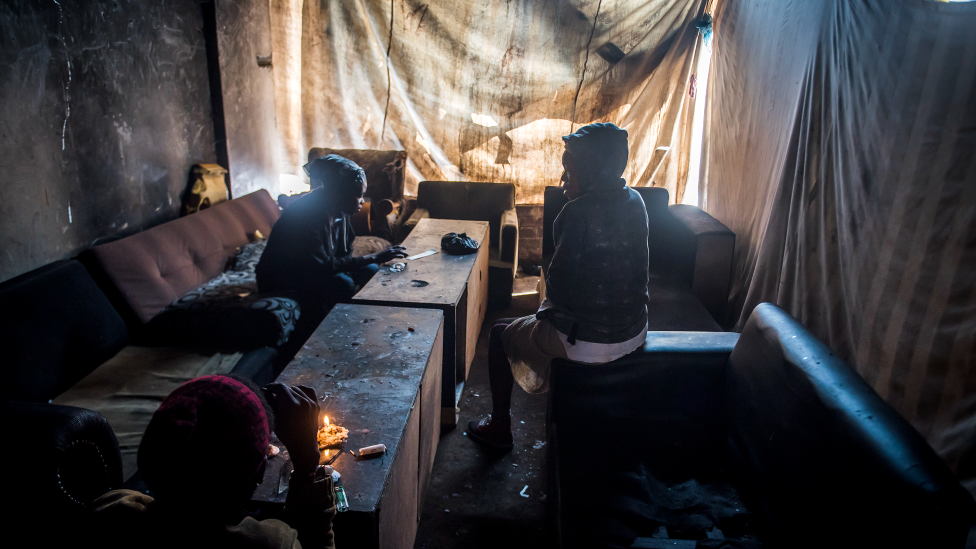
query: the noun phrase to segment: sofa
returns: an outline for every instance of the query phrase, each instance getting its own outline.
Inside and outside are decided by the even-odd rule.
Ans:
[[[490,183],[443,181],[423,181],[419,183],[415,209],[402,226],[406,235],[423,218],[489,221],[489,304],[489,309],[505,309],[511,304],[511,296],[518,265],[518,243],[519,229],[515,206],[515,186],[508,183]]]
[[[788,314],[772,304],[760,304],[750,316],[741,334],[706,332],[648,332],[645,347],[615,362],[597,366],[558,361],[552,368],[548,431],[549,487],[547,494],[559,547],[786,547],[790,548],[963,547],[976,512],[976,505],[947,467],[908,422],[878,396],[855,371]]]
[[[234,373],[266,384],[277,376],[271,365],[278,351],[267,347],[234,352],[134,345],[125,321],[80,262],[68,258],[0,283],[0,341],[5,355],[0,364],[5,382],[0,385],[0,408],[8,435],[8,449],[0,459],[5,473],[4,487],[12,502],[1,515],[7,532],[30,533],[32,545],[54,545],[71,537],[73,526],[94,498],[108,490],[124,486],[138,488],[142,485],[135,470],[135,457],[142,430],[163,397],[184,380],[210,373]]]
[[[287,342],[301,312],[296,301],[284,297],[259,293],[254,272],[267,237],[281,212],[266,189],[255,192],[112,242],[99,245],[83,252],[79,257],[122,317],[136,341],[143,344],[170,346],[210,347],[237,351],[263,347],[279,347]]]
[[[666,189],[654,187],[634,187],[644,201],[648,216],[649,279],[648,290],[649,330],[720,331],[727,322],[727,302],[730,289],[735,234],[721,223],[697,207],[688,205],[668,205],[670,195]],[[545,276],[554,253],[553,226],[555,219],[567,201],[559,186],[548,186],[544,192],[543,231],[543,273],[540,299],[545,299]]]

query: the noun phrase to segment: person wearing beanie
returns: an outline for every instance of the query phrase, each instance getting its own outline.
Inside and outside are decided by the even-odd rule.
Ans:
[[[355,236],[348,217],[362,209],[366,187],[365,173],[357,164],[336,154],[316,159],[304,167],[311,180],[312,191],[299,198],[284,210],[274,226],[256,270],[259,291],[277,293],[294,298],[303,311],[322,313],[337,303],[348,301],[378,270],[377,264],[407,255],[403,246],[393,246],[377,253],[359,257],[352,257],[352,243]]]
[[[248,381],[227,376],[210,375],[188,381],[169,394],[151,418],[138,450],[138,470],[153,496],[130,490],[115,490],[102,495],[92,505],[90,540],[97,547],[237,547],[278,549],[315,548],[334,548],[331,523],[337,511],[331,474],[320,466],[316,434],[319,423],[319,409],[313,389],[272,384],[262,391]],[[286,522],[277,519],[255,520],[240,511],[264,477],[272,428],[289,451],[293,466],[285,508]]]
[[[529,394],[548,391],[551,360],[561,358],[588,364],[603,364],[617,359],[643,346],[647,329],[648,277],[648,221],[643,199],[621,179],[628,157],[627,132],[610,123],[597,123],[582,127],[574,133],[563,137],[564,144],[562,185],[564,194],[569,200],[555,219],[553,227],[555,250],[546,275],[546,297],[535,316],[495,321],[489,335],[489,378],[492,397],[492,413],[484,419],[470,421],[468,436],[484,446],[505,450],[513,446],[510,407],[515,380]]]

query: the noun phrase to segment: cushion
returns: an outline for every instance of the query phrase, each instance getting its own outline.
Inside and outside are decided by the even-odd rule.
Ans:
[[[352,255],[356,257],[364,256],[384,250],[392,245],[391,241],[375,236],[356,236],[353,241],[353,246]]]
[[[55,262],[0,284],[0,344],[4,350],[2,365],[3,382],[0,386],[0,399],[46,402],[77,382],[100,364],[114,355],[129,342],[129,334],[123,321],[82,265],[73,259]]]
[[[300,313],[298,303],[286,297],[259,294],[254,270],[266,245],[266,239],[241,247],[232,262],[232,269],[197,287],[177,299],[151,320],[148,326],[152,339],[158,343],[185,346],[240,350],[266,346],[283,345],[293,330]]]
[[[130,346],[124,348],[115,356],[54,400],[55,404],[79,407],[99,412],[108,422],[117,436],[122,457],[123,479],[127,480],[135,473],[137,450],[146,426],[165,396],[185,381],[205,375],[230,373],[242,354],[203,354],[182,349],[139,347]],[[192,457],[192,450],[188,449],[188,457]]]
[[[158,226],[117,241],[97,246],[89,250],[92,256],[141,322],[146,323],[171,303],[189,291],[209,281],[220,274],[238,247],[248,243],[256,230],[267,235],[279,215],[278,207],[265,189],[221,204],[199,212]]]

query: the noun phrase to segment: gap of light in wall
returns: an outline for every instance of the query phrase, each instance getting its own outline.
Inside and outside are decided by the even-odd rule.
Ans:
[[[703,38],[699,37],[699,47],[701,51],[696,69],[697,79],[697,91],[694,103],[694,109],[691,146],[688,177],[682,203],[700,206],[699,186],[700,180],[700,169],[703,141],[706,95],[710,65],[711,48],[706,47],[702,42]]]
[[[310,184],[306,182],[299,176],[288,174],[279,174],[279,188],[281,193],[287,195],[292,195],[310,191]]]

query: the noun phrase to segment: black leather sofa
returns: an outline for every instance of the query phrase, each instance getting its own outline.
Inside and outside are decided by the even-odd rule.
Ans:
[[[76,521],[95,497],[124,485],[122,461],[118,439],[103,415],[93,410],[50,403],[108,361],[117,360],[123,349],[133,350],[126,324],[83,266],[76,259],[55,262],[0,284],[0,348],[4,349],[0,367],[4,382],[0,386],[0,409],[5,425],[7,447],[0,458],[0,473],[7,503],[0,515],[7,541],[15,533],[30,533],[31,545],[52,546],[71,537]],[[264,347],[243,353],[230,371],[261,383],[272,382],[276,374],[271,367],[277,351]],[[134,474],[126,486],[138,488],[141,481]]]
[[[547,493],[559,547],[786,547],[790,548],[963,547],[976,510],[973,500],[920,435],[851,368],[785,312],[770,303],[756,307],[742,333],[649,332],[644,349],[607,365],[591,366],[562,361],[552,367],[548,435],[550,485]]]
[[[730,286],[735,234],[721,223],[699,208],[687,205],[669,205],[669,194],[666,189],[654,187],[634,187],[644,201],[648,216],[649,232],[648,244],[649,250],[649,330],[720,331],[726,322],[726,307]],[[545,189],[543,220],[543,281],[554,253],[553,226],[555,219],[567,201],[560,186],[550,186]]]

